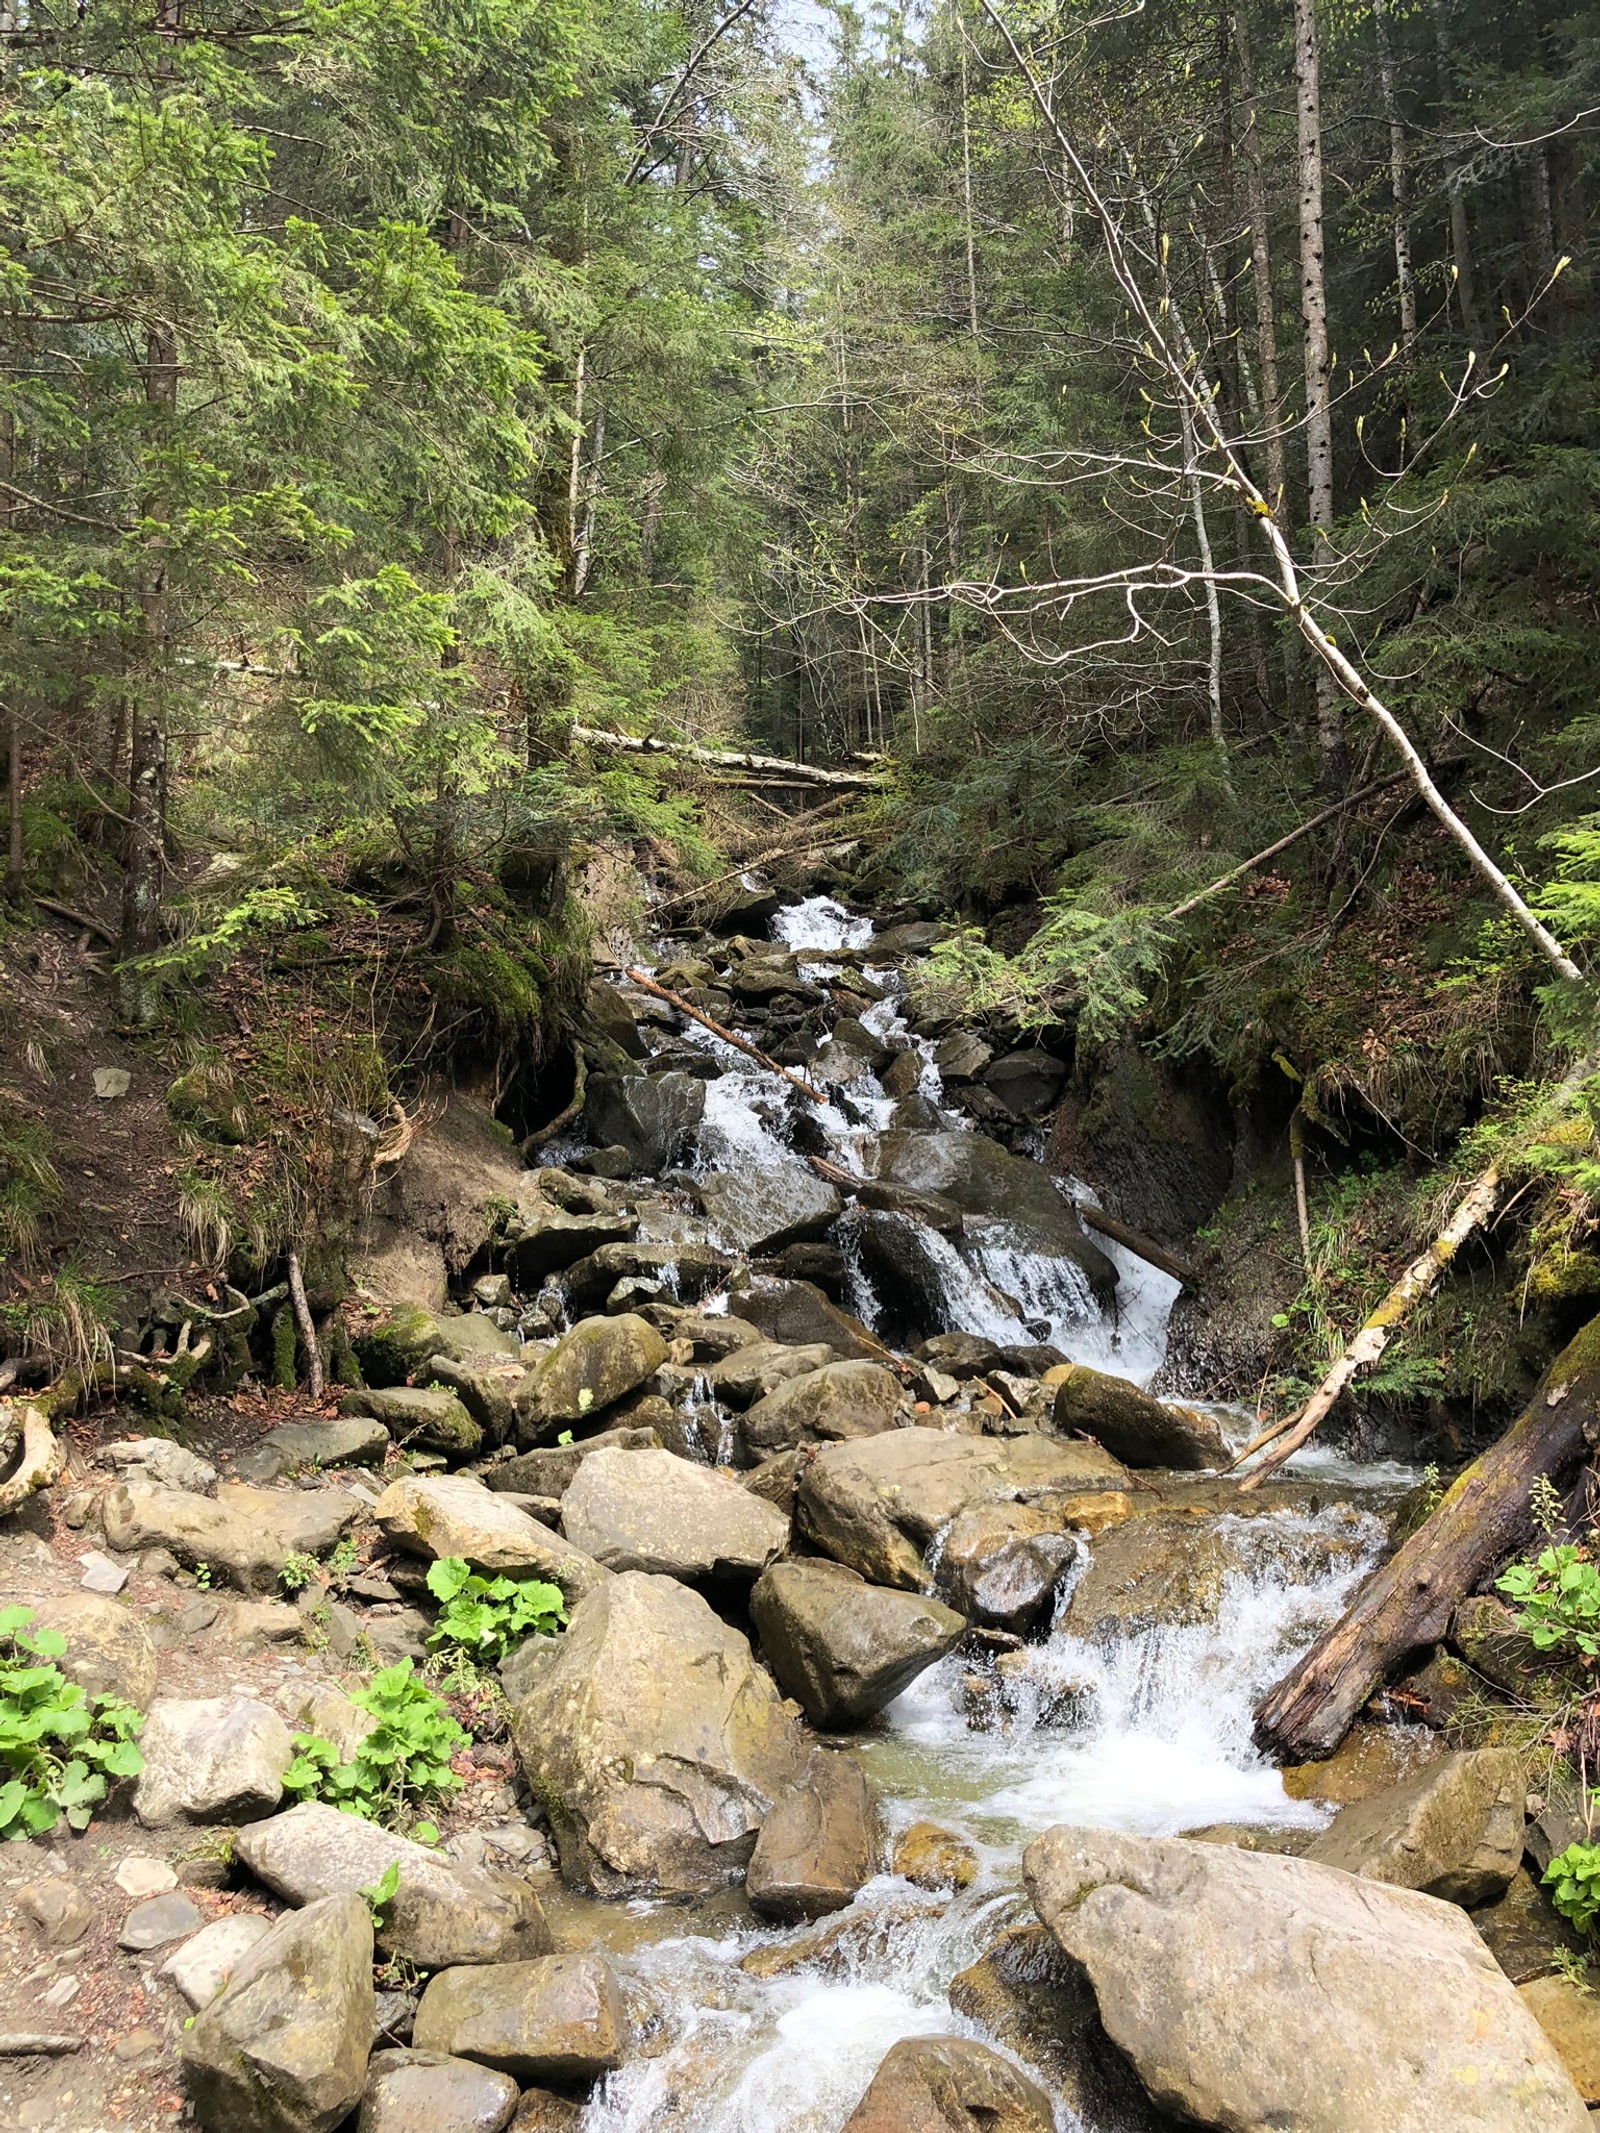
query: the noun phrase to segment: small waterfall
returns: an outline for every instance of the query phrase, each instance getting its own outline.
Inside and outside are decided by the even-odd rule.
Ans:
[[[874,929],[871,918],[854,916],[830,896],[816,896],[781,908],[772,921],[772,938],[794,951],[833,951],[866,947],[873,935]]]

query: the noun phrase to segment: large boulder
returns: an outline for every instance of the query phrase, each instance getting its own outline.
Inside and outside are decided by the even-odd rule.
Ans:
[[[1049,2096],[1009,2061],[985,2045],[963,2037],[910,2037],[891,2047],[843,2133],[1053,2133],[1055,2116]]]
[[[615,1317],[597,1316],[579,1321],[537,1364],[515,1397],[518,1441],[525,1448],[555,1437],[563,1430],[600,1415],[645,1382],[667,1359],[667,1343],[656,1329],[636,1314],[624,1313]]]
[[[1017,1119],[1035,1118],[1055,1104],[1061,1095],[1068,1071],[1066,1063],[1054,1054],[1035,1047],[1013,1052],[989,1065],[980,1076],[984,1087]]]
[[[517,2107],[518,2083],[511,2076],[468,2060],[438,2053],[410,2049],[378,2051],[371,2060],[355,2133],[502,2133]]]
[[[483,1444],[483,1429],[454,1391],[445,1386],[399,1387],[348,1390],[340,1398],[340,1414],[380,1421],[395,1443],[460,1459],[471,1457]]]
[[[698,1594],[674,1580],[629,1571],[613,1577],[574,1611],[564,1636],[549,1643],[514,1712],[514,1740],[525,1779],[551,1817],[567,1882],[602,1895],[693,1895],[737,1881],[748,1862],[760,1824],[798,1772],[804,1754],[800,1732],[742,1636],[722,1622]]]
[[[1343,1808],[1305,1853],[1308,1858],[1378,1882],[1415,1890],[1465,1906],[1482,1906],[1503,1897],[1522,1860],[1527,1780],[1519,1755],[1509,1748],[1449,1753],[1395,1786]]]
[[[337,1895],[283,1918],[242,1957],[223,1992],[195,2016],[181,2043],[184,2085],[206,2133],[332,2133],[360,2101],[374,2029],[373,1934],[366,1903],[360,1896]]]
[[[850,1755],[816,1750],[764,1821],[746,1875],[746,1892],[751,1906],[761,1915],[791,1924],[814,1919],[846,1908],[874,1872],[875,1822],[873,1802],[860,1767]]]
[[[1441,2133],[1582,2133],[1589,2115],[1543,2033],[1460,1910],[1425,1896],[1363,1880],[1305,1860],[1211,1844],[1061,1826],[1027,1848],[1023,1870],[1035,1906],[1059,1944],[1089,1975],[1105,2027],[1157,2102],[1181,2118],[1242,2133],[1366,2133]]]
[[[731,1302],[740,1319],[756,1327],[767,1340],[792,1346],[826,1344],[842,1359],[892,1362],[892,1352],[858,1319],[834,1303],[812,1282],[751,1275],[734,1282]]]
[[[1085,1236],[1074,1212],[1041,1165],[1012,1154],[981,1133],[953,1130],[892,1132],[882,1137],[877,1176],[887,1182],[942,1196],[971,1216],[1012,1226],[1026,1247],[1074,1262],[1096,1297],[1105,1304],[1114,1297],[1118,1274],[1106,1254]]]
[[[558,1281],[570,1316],[609,1309],[612,1296],[625,1283],[649,1283],[663,1292],[687,1301],[698,1300],[725,1280],[734,1262],[726,1254],[689,1234],[674,1238],[603,1246],[569,1268]]]
[[[597,1451],[658,1449],[661,1441],[653,1427],[615,1427],[584,1439],[532,1449],[482,1469],[480,1478],[490,1490],[559,1499],[565,1492],[585,1460]]]
[[[369,1508],[369,1498],[335,1486],[273,1488],[231,1481],[218,1484],[216,1505],[239,1523],[264,1533],[281,1561],[291,1553],[320,1555],[333,1548],[350,1525]]]
[[[905,1211],[857,1209],[848,1220],[848,1243],[880,1302],[879,1323],[887,1338],[909,1346],[930,1332],[947,1325],[956,1307],[952,1292],[978,1299],[996,1318],[1003,1319],[1013,1308],[1007,1297],[964,1262],[956,1248],[939,1231]]]
[[[143,1764],[134,1797],[135,1814],[147,1828],[183,1823],[246,1821],[271,1812],[282,1797],[282,1778],[294,1756],[289,1730],[276,1710],[254,1698],[237,1694],[196,1700],[162,1699],[152,1705],[139,1740]]]
[[[1085,1433],[1129,1467],[1197,1470],[1225,1468],[1232,1455],[1216,1419],[1194,1411],[1167,1406],[1125,1380],[1076,1364],[1070,1365],[1054,1396],[1054,1425],[1061,1433]]]
[[[679,1160],[705,1112],[705,1082],[687,1074],[672,1072],[655,1075],[601,1075],[589,1079],[584,1108],[584,1124],[596,1146],[625,1148],[639,1170],[656,1175]]]
[[[828,1731],[858,1724],[883,1708],[915,1678],[951,1650],[966,1628],[963,1616],[923,1595],[872,1587],[846,1566],[817,1559],[779,1562],[765,1573],[752,1594],[751,1610],[766,1658],[784,1692],[800,1704],[813,1724]]]
[[[757,1577],[787,1545],[790,1523],[778,1510],[725,1474],[680,1458],[667,1450],[614,1450],[598,1452],[583,1462],[561,1501],[563,1531],[576,1546],[613,1570],[653,1572],[681,1579]]]
[[[67,1678],[77,1683],[90,1698],[101,1695],[116,1697],[140,1709],[146,1708],[155,1688],[158,1663],[155,1643],[144,1623],[125,1601],[81,1591],[47,1596],[34,1603],[32,1628],[58,1631],[66,1640],[67,1650],[54,1663]]]
[[[744,1417],[743,1431],[747,1445],[759,1457],[810,1442],[835,1442],[875,1435],[895,1427],[902,1415],[910,1413],[910,1402],[893,1372],[879,1364],[863,1361],[832,1362],[780,1384],[757,1402]]]
[[[609,1578],[606,1569],[470,1475],[401,1476],[383,1492],[372,1514],[382,1533],[405,1552],[431,1560],[459,1556],[484,1574],[543,1579],[559,1586],[570,1605]]]
[[[1600,2001],[1591,1988],[1565,1976],[1547,1975],[1522,1985],[1519,1995],[1548,2038],[1586,2105],[1600,2105]]]
[[[1036,1624],[1053,1601],[1064,1571],[1079,1558],[1080,1545],[1070,1526],[1069,1510],[1074,1500],[1055,1496],[1035,1505],[996,1499],[969,1505],[953,1520],[939,1552],[936,1578],[939,1589],[967,1618],[1009,1630],[1022,1631]]]
[[[284,1424],[264,1435],[232,1464],[236,1477],[255,1483],[271,1482],[297,1470],[383,1463],[392,1443],[388,1429],[373,1417],[349,1416],[331,1420],[315,1419]]]
[[[715,1241],[725,1250],[755,1255],[772,1254],[793,1243],[821,1236],[838,1216],[842,1205],[839,1193],[800,1161],[789,1160],[776,1164],[739,1163],[717,1168],[699,1182],[700,1198]]]
[[[592,1954],[549,1955],[534,1961],[445,1969],[430,1981],[418,2006],[412,2034],[416,2047],[481,2062],[523,2081],[593,2079],[619,2065],[627,2044],[627,2022],[618,1985],[608,1962]]]
[[[461,1363],[516,1359],[519,1343],[484,1314],[435,1312],[410,1303],[389,1308],[355,1331],[351,1339],[368,1385],[380,1388],[400,1386],[422,1371],[436,1355]]]
[[[189,1566],[203,1564],[224,1575],[247,1594],[274,1590],[289,1549],[277,1533],[235,1513],[214,1498],[138,1482],[119,1482],[102,1498],[102,1521],[108,1545],[124,1553],[164,1547]]]
[[[621,1212],[569,1212],[552,1204],[523,1215],[506,1235],[505,1259],[520,1289],[532,1294],[552,1275],[560,1273],[602,1246],[630,1240],[638,1229],[637,1216]]]
[[[792,1379],[805,1376],[839,1360],[836,1351],[823,1342],[795,1346],[759,1339],[716,1360],[704,1373],[714,1398],[737,1409],[746,1409]]]
[[[801,1532],[823,1550],[877,1584],[920,1590],[925,1580],[924,1550],[936,1534],[972,1502],[1051,1489],[1070,1492],[1116,1488],[1127,1479],[1123,1469],[1096,1445],[1058,1440],[1029,1432],[1006,1438],[979,1437],[914,1427],[845,1443],[823,1445],[803,1468],[796,1487],[796,1522]]]
[[[551,1936],[535,1891],[521,1876],[457,1863],[435,1850],[324,1803],[306,1802],[239,1833],[234,1854],[261,1881],[292,1906],[314,1905],[331,1896],[369,1889],[394,1865],[399,1876],[395,1894],[384,1910],[377,1940],[385,1952],[431,1969],[456,1964],[518,1961],[548,1952]]]

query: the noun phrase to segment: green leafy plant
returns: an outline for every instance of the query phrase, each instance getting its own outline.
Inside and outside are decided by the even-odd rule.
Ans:
[[[1591,1660],[1600,1653],[1600,1573],[1579,1547],[1568,1545],[1549,1545],[1531,1562],[1513,1564],[1496,1582],[1496,1588],[1518,1605],[1517,1627],[1539,1650],[1548,1651],[1570,1646]]]
[[[515,1581],[503,1576],[490,1580],[473,1571],[464,1559],[451,1557],[438,1559],[427,1572],[428,1590],[444,1605],[429,1641],[431,1646],[455,1646],[476,1660],[496,1664],[529,1635],[553,1635],[566,1618],[563,1596],[556,1586],[538,1581]]]
[[[357,1892],[367,1904],[375,1932],[384,1924],[384,1912],[396,1894],[399,1883],[399,1864],[392,1860],[375,1883],[361,1888]]]
[[[279,1572],[280,1581],[288,1592],[297,1593],[304,1589],[318,1576],[319,1567],[315,1557],[300,1551],[289,1551]]]
[[[1576,1950],[1557,1946],[1550,1951],[1550,1958],[1556,1972],[1566,1982],[1585,1995],[1593,1995],[1594,1988],[1589,1978],[1589,1961],[1586,1955]]]
[[[1600,1910],[1600,1845],[1576,1841],[1551,1860],[1542,1878],[1557,1912],[1581,1932],[1589,1933]]]
[[[284,1790],[296,1798],[321,1800],[366,1819],[397,1825],[420,1802],[448,1795],[461,1785],[450,1760],[467,1745],[468,1737],[441,1701],[415,1674],[407,1658],[375,1674],[367,1686],[352,1693],[351,1701],[378,1721],[348,1761],[322,1736],[299,1734],[294,1737],[295,1756],[284,1776]]]
[[[66,1651],[66,1640],[57,1630],[28,1628],[34,1616],[29,1607],[0,1608],[0,1839],[19,1840],[49,1832],[63,1817],[72,1829],[83,1830],[114,1779],[138,1775],[144,1764],[135,1739],[143,1723],[142,1714],[121,1700],[105,1696],[88,1697],[80,1685],[67,1679],[53,1662]]]

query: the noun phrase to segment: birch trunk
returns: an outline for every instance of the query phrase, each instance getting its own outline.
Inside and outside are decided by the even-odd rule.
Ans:
[[[1295,0],[1295,79],[1297,122],[1297,188],[1302,322],[1304,331],[1308,520],[1313,532],[1315,562],[1326,565],[1330,559],[1334,493],[1330,361],[1326,296],[1320,86],[1315,0]],[[1341,694],[1333,675],[1320,664],[1316,676],[1316,740],[1323,789],[1336,793],[1344,787],[1346,775]]]
[[[1387,0],[1371,0],[1378,54],[1380,90],[1389,137],[1390,175],[1401,348],[1408,356],[1414,345],[1418,328],[1417,296],[1409,220],[1409,191],[1404,132],[1399,113],[1393,54],[1390,42]]]
[[[1243,8],[1234,10],[1232,26],[1243,112],[1239,146],[1244,159],[1246,207],[1250,238],[1261,417],[1267,467],[1266,500],[1274,513],[1283,510],[1287,487],[1283,438],[1279,360],[1271,279],[1266,185],[1257,111],[1257,94]]]

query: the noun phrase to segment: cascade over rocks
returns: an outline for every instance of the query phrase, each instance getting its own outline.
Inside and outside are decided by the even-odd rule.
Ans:
[[[706,1099],[704,1082],[687,1074],[671,1072],[661,1074],[599,1075],[589,1080],[584,1113],[585,1127],[598,1147],[623,1147],[639,1170],[654,1176],[669,1168],[683,1153],[689,1137],[704,1115]]]
[[[1042,1254],[1070,1259],[1081,1269],[1095,1297],[1104,1304],[1114,1297],[1118,1276],[1108,1256],[1084,1235],[1075,1214],[1040,1166],[1014,1155],[979,1133],[944,1130],[924,1132],[890,1132],[881,1140],[877,1176],[886,1182],[945,1197],[969,1215],[1008,1225]]]
[[[524,1778],[550,1815],[567,1884],[603,1895],[705,1893],[739,1879],[748,1863],[761,1822],[799,1772],[804,1752],[800,1731],[742,1637],[718,1619],[702,1597],[673,1579],[629,1571],[615,1576],[576,1607],[565,1633],[540,1653],[537,1673],[515,1705],[513,1735]]]
[[[1303,1860],[1226,1846],[1062,1826],[1035,1841],[1024,1855],[1024,1874],[1037,1910],[1064,1951],[1088,1972],[1106,2030],[1158,2104],[1187,2120],[1248,2133],[1350,2133],[1365,2126],[1402,2133],[1582,2133],[1589,2115],[1547,2039],[1460,1909]]]

